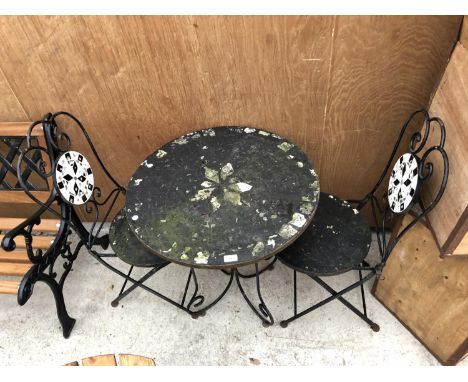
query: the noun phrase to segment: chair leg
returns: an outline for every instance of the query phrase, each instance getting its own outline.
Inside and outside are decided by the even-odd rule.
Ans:
[[[293,272],[293,304],[294,316],[298,315],[297,314],[297,272],[295,269]],[[283,321],[280,322],[280,326],[283,328],[285,328],[288,326],[288,322],[283,320]]]
[[[297,312],[297,273],[295,269],[294,272],[294,277],[293,275],[294,281],[294,313],[296,316]]]
[[[345,294],[357,287],[361,285],[372,277],[376,273],[372,271],[367,275],[365,277],[361,277],[359,281],[358,281],[338,292],[334,290],[319,278],[315,276],[309,275],[310,277],[325,289],[333,295],[325,299],[305,310],[299,313],[295,312],[293,316],[286,320],[280,322],[281,327],[286,328],[289,323],[307,314],[332,301],[337,299],[341,302],[366,322],[370,325],[371,329],[377,332],[380,330],[379,326],[372,321],[365,315],[358,310],[350,303],[342,297]],[[294,286],[296,287],[296,282]]]
[[[119,300],[128,295],[132,291],[138,287],[154,295],[187,313],[191,314],[192,312],[190,310],[179,303],[159,292],[149,287],[143,283],[144,281],[171,263],[167,263],[154,268],[149,272],[145,276],[139,280],[137,280],[129,276],[110,264],[105,260],[105,256],[101,256],[97,253],[93,251],[90,251],[90,254],[101,264],[124,279],[128,279],[133,285],[125,291],[116,299]],[[219,297],[218,299],[215,301],[219,301]],[[213,304],[209,305],[212,306]]]
[[[124,291],[126,285],[129,279],[125,279],[125,281],[118,296],[111,302],[111,306],[113,307],[117,307],[121,299],[125,297],[138,287],[145,281],[155,274],[155,273],[161,269],[163,269],[160,267],[156,267],[152,269],[148,272],[148,273],[138,280],[138,283],[135,283],[128,288],[128,289]],[[132,265],[127,275],[129,278],[134,267]]]
[[[363,287],[363,283],[360,284],[362,294],[364,309],[364,313],[360,312],[357,308],[344,298],[340,296],[337,296],[338,300],[341,302],[352,311],[368,324],[373,331],[378,332],[380,329],[379,325],[374,322],[368,318],[365,308],[365,300]],[[313,276],[309,276],[325,289],[333,296],[335,296],[339,293],[332,288],[322,280],[320,278]],[[360,277],[360,282],[362,282],[362,273]]]
[[[363,312],[365,316],[366,317],[367,317],[367,313],[365,297],[364,285],[363,282],[360,286],[361,292],[361,298],[362,302]],[[360,281],[362,281],[362,271],[360,270],[358,270]]]
[[[119,302],[118,298],[122,295],[126,286],[128,282],[128,278],[126,278],[122,286],[117,298],[111,302],[111,306],[113,307],[117,307]],[[134,267],[133,264],[130,268],[128,274],[127,272],[127,277],[130,277]]]

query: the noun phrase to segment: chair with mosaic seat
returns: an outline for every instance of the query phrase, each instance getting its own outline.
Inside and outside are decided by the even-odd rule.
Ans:
[[[124,209],[122,209],[112,221],[109,233],[110,243],[114,253],[118,257],[124,262],[131,265],[127,275],[129,278],[135,267],[148,268],[153,268],[130,287],[125,289],[129,280],[126,278],[118,295],[110,304],[114,307],[118,306],[120,300],[122,299],[138,287],[146,288],[142,283],[171,263],[151,253],[145,249],[132,232],[129,226],[126,218]],[[159,293],[148,288],[147,290],[159,296]]]
[[[103,233],[103,228],[106,221],[120,201],[125,197],[126,189],[113,178],[104,165],[84,127],[78,119],[69,113],[62,112],[49,115],[45,129],[52,125],[51,140],[58,140],[60,136],[57,129],[56,118],[60,116],[65,116],[70,118],[78,125],[98,163],[110,182],[115,188],[111,189],[105,197],[101,196],[101,189],[94,185],[95,178],[89,162],[84,155],[76,151],[70,151],[71,141],[66,137],[67,145],[66,150],[59,150],[53,163],[57,163],[55,170],[55,181],[61,197],[70,207],[72,212],[68,222],[78,236],[80,240],[78,245],[84,245],[90,254],[104,266],[125,279],[118,296],[111,302],[112,307],[118,306],[119,301],[139,287],[180,309],[188,313],[194,318],[204,315],[204,309],[196,310],[204,301],[204,297],[198,293],[198,282],[193,268],[189,272],[186,285],[181,301],[176,301],[143,283],[171,263],[152,253],[143,246],[129,226],[124,209],[120,210],[113,218],[108,235]],[[80,206],[84,207],[81,212],[86,215],[94,214],[90,228],[85,227],[76,211]],[[130,265],[129,270],[125,273],[107,259],[117,257],[126,265]],[[149,269],[144,276],[137,280],[131,277],[135,267]],[[193,293],[189,296],[188,291],[192,281],[194,284]],[[96,244],[104,250],[110,245],[111,252],[96,248]],[[85,179],[87,174],[92,179]],[[128,283],[132,284],[126,289]]]
[[[37,206],[37,210],[29,217],[21,221],[4,234],[2,240],[2,249],[12,253],[20,242],[24,242],[29,259],[32,264],[20,283],[18,290],[18,303],[24,305],[32,295],[35,284],[40,281],[46,283],[52,289],[64,337],[68,338],[76,321],[68,315],[63,294],[63,286],[79,253],[84,249],[101,264],[124,279],[124,285],[118,297],[113,301],[113,305],[139,286],[195,317],[204,313],[193,310],[203,302],[204,297],[198,294],[198,286],[194,270],[190,271],[182,302],[175,301],[146,286],[143,282],[169,264],[155,255],[150,255],[130,232],[123,212],[116,216],[111,231],[114,252],[109,252],[109,234],[105,233],[105,223],[123,201],[126,190],[108,171],[98,154],[89,136],[81,122],[69,112],[47,113],[42,119],[31,123],[26,138],[27,144],[19,156],[17,167],[18,180],[22,190]],[[45,249],[43,242],[31,234],[44,220],[45,213],[58,218],[55,238],[48,243]],[[31,171],[53,185],[41,199],[28,187],[27,178]],[[81,133],[85,142],[77,146],[84,149],[94,157],[93,163],[97,164],[95,172],[85,155],[73,149],[71,136],[78,139]],[[146,275],[138,281],[130,276],[135,266],[152,268]],[[108,260],[119,256],[124,262],[124,266],[130,265],[130,271],[121,271],[119,266]],[[44,143],[36,143],[32,138],[41,126],[44,136]],[[192,280],[196,284],[192,295],[186,300],[189,285]],[[33,161],[32,156],[38,152],[43,153],[45,158]],[[58,120],[69,119],[62,125],[59,129]],[[124,236],[130,239],[125,243],[121,242]],[[134,284],[124,291],[128,282]],[[56,270],[63,269],[60,276]]]
[[[381,327],[368,317],[365,298],[364,284],[375,276],[380,274],[391,252],[400,239],[420,220],[424,218],[437,204],[443,195],[447,182],[449,171],[449,161],[444,149],[445,137],[445,125],[439,117],[430,117],[426,110],[417,110],[409,115],[404,123],[390,157],[378,181],[369,193],[361,200],[346,201],[329,194],[321,193],[318,207],[313,220],[302,236],[278,256],[281,262],[293,270],[293,304],[294,314],[279,323],[284,328],[293,321],[308,314],[333,300],[338,300],[368,324],[372,330],[379,331]],[[307,275],[328,292],[330,296],[308,308],[298,312],[297,295],[297,272]],[[437,153],[440,157],[439,163],[443,163],[441,182],[435,192],[423,202],[421,191],[433,174],[433,163],[428,160],[429,156]],[[372,212],[372,223],[375,228],[380,258],[376,264],[371,265],[366,261],[371,243],[371,229],[361,212],[364,207],[369,205]],[[358,277],[357,281],[339,291],[335,290],[323,280],[324,277],[344,274],[351,271],[357,271]],[[417,116],[423,116],[424,120],[423,134],[416,132],[411,136],[408,152],[402,155],[394,162],[394,160],[408,128],[413,121],[418,121]],[[411,213],[413,219],[394,236],[387,238],[386,229],[405,213]],[[361,294],[362,311],[343,296],[359,286]],[[440,131],[440,140],[437,145],[425,148],[430,133],[434,126]],[[376,198],[393,163],[390,174],[388,187],[381,201]]]

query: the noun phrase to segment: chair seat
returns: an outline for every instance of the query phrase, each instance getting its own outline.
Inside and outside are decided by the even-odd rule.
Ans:
[[[316,213],[311,223],[301,236],[283,252],[279,256],[280,260],[286,265],[298,271],[319,276],[340,274],[348,271],[362,263],[369,251],[371,240],[371,232],[366,220],[362,215],[347,202],[326,193],[321,193]]]
[[[111,224],[109,235],[111,246],[117,257],[128,264],[141,267],[151,267],[169,263],[169,262],[145,249],[143,245],[139,241],[129,227],[124,210],[121,210],[115,217]]]

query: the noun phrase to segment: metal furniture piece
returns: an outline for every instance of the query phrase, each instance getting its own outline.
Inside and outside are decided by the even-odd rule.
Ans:
[[[100,257],[99,251],[108,247],[108,235],[101,235],[103,224],[100,220],[105,221],[120,194],[125,191],[109,173],[103,164],[83,126],[78,119],[66,112],[49,113],[40,120],[33,122],[29,128],[26,138],[27,143],[25,148],[21,149],[16,168],[16,173],[20,187],[29,198],[36,203],[37,209],[31,216],[10,229],[3,237],[2,248],[6,251],[13,251],[19,242],[24,242],[28,256],[32,266],[23,278],[18,288],[18,303],[23,306],[32,296],[35,284],[40,281],[46,283],[52,290],[56,304],[58,317],[61,324],[64,337],[68,338],[76,321],[69,316],[65,304],[63,293],[63,286],[81,249],[85,248],[101,262],[106,262]],[[94,186],[94,174],[84,155],[71,150],[71,141],[68,134],[58,131],[56,119],[69,118],[84,136],[102,171],[116,187],[103,197],[100,188]],[[58,218],[58,229],[53,240],[44,248],[43,243],[31,233],[41,226],[46,212]],[[39,197],[29,186],[26,180],[33,174],[52,184],[46,197]],[[81,222],[75,209],[82,205],[82,213],[89,218],[91,228],[86,228]],[[41,128],[46,139],[43,144],[32,139]],[[79,239],[74,245],[70,239],[72,232],[76,233]],[[41,159],[34,161],[38,151],[42,153]],[[62,269],[61,276],[57,274]]]
[[[171,262],[154,255],[141,244],[130,229],[126,217],[125,209],[122,209],[113,219],[109,232],[110,244],[116,256],[126,263],[130,265],[128,272],[118,295],[111,303],[112,307],[117,307],[121,299],[127,296],[138,287],[140,287],[175,306],[191,314],[193,318],[197,318],[198,314],[191,309],[192,305],[196,305],[198,285],[195,285],[195,290],[191,298],[187,299],[188,290],[192,277],[192,273],[189,273],[187,283],[180,303],[155,290],[144,284],[148,279],[167,266]],[[135,267],[144,268],[149,268],[148,272],[138,280],[134,280],[130,277]],[[132,284],[127,288],[128,281]]]
[[[19,183],[17,173],[17,161],[20,154],[26,147],[26,136],[31,122],[0,122],[0,243],[3,239],[4,234],[22,222],[36,207],[35,202],[25,195]],[[26,250],[26,244],[24,240],[19,240],[14,251],[8,252],[0,248],[0,294],[7,294],[13,296],[18,296],[18,292],[21,281],[32,266]],[[47,199],[49,194],[47,190],[53,187],[53,183],[42,178],[33,173],[31,168],[38,165],[39,161],[43,159],[42,152],[38,150],[30,155],[29,159],[31,160],[29,171],[24,171],[22,177],[29,190],[37,197]],[[31,233],[36,243],[38,248],[47,249],[53,240],[58,228],[56,219],[42,219],[40,226],[35,226]],[[30,138],[33,142],[44,143],[44,135],[42,131],[35,131],[35,135]],[[17,211],[20,206],[20,212]]]
[[[334,300],[338,300],[362,319],[375,331],[379,331],[379,326],[368,318],[363,284],[374,276],[380,274],[392,250],[398,242],[415,224],[426,216],[436,205],[443,195],[447,182],[449,171],[449,161],[444,149],[445,137],[445,126],[440,118],[430,116],[426,110],[417,110],[409,115],[402,128],[391,155],[378,181],[372,189],[362,200],[344,201],[332,195],[322,193],[316,215],[313,222],[300,238],[278,256],[285,265],[293,269],[293,285],[294,315],[279,324],[283,327],[287,327],[289,323]],[[298,313],[297,300],[297,271],[305,274],[326,290],[331,296]],[[422,189],[431,177],[434,165],[429,160],[429,155],[439,153],[443,166],[443,176],[436,193],[431,195],[430,204],[424,205],[421,196]],[[360,211],[367,205],[371,207],[381,261],[374,265],[369,265],[366,261],[371,242],[371,230]],[[424,134],[417,132],[412,135],[409,143],[408,152],[399,157],[394,164],[395,157],[408,127],[417,116],[424,116]],[[335,290],[321,278],[328,276],[342,274],[352,270],[358,272],[359,280],[340,291]],[[414,217],[399,233],[387,239],[386,229],[395,220],[407,212]],[[343,297],[345,294],[360,286],[362,305],[362,312]],[[429,135],[435,129],[440,131],[440,139],[437,145],[425,148]],[[391,170],[387,191],[379,203],[377,195],[389,170]]]
[[[143,288],[182,309],[189,311],[183,306],[143,284],[143,280],[136,280],[109,263],[108,258],[121,255],[125,261],[125,252],[119,252],[120,246],[116,245],[117,252],[111,253],[105,251],[109,245],[109,235],[103,232],[104,224],[126,191],[109,172],[101,160],[85,128],[77,118],[66,112],[49,113],[39,120],[32,123],[26,135],[26,146],[20,149],[15,173],[20,187],[29,198],[37,205],[37,209],[29,218],[15,221],[15,225],[8,228],[2,239],[2,248],[7,252],[13,252],[18,245],[24,244],[30,264],[18,287],[18,303],[23,306],[32,295],[35,284],[40,281],[46,283],[52,290],[56,304],[58,317],[62,327],[64,337],[68,338],[76,321],[68,315],[63,295],[63,286],[81,249],[85,248],[97,261],[126,280]],[[58,129],[58,119],[69,119],[76,128],[69,133],[75,137],[83,136],[101,175],[107,179],[112,186],[110,190],[103,191],[95,183],[94,173],[90,163],[84,155],[73,150],[70,135]],[[32,234],[44,227],[44,223],[50,221],[43,218],[46,212],[58,218],[55,236],[45,244],[41,237]],[[47,191],[41,191],[40,195],[30,187],[28,180],[34,176],[41,178],[53,185]],[[153,255],[151,276],[168,264]],[[45,137],[44,144],[40,144],[34,137],[41,127]],[[71,233],[77,234],[78,240],[71,240]],[[138,243],[138,248],[132,249],[135,254],[141,247]],[[81,220],[83,216],[88,223],[84,225]],[[114,227],[114,232],[125,227]],[[57,272],[61,267],[62,271],[60,278]],[[61,259],[62,267],[58,266]],[[37,156],[39,151],[43,156]]]
[[[281,251],[297,239],[310,223],[315,212],[319,195],[319,181],[312,165],[305,154],[295,145],[275,134],[254,128],[234,126],[222,126],[190,133],[168,143],[146,158],[131,178],[126,196],[125,212],[129,228],[147,250],[162,259],[188,267],[196,287],[189,306],[197,309],[190,312],[195,315],[202,314],[221,300],[230,288],[234,277],[244,298],[250,307],[266,326],[273,324],[274,320],[264,301],[261,293],[258,262],[267,259],[275,259],[275,254]],[[210,303],[204,305],[204,296],[198,294],[198,284],[195,268],[220,269],[229,275],[229,281],[219,296]],[[245,293],[240,278],[255,277],[259,303],[258,310]],[[237,268],[254,263],[255,273],[248,275],[240,272]],[[141,254],[131,252],[127,254],[135,261]]]

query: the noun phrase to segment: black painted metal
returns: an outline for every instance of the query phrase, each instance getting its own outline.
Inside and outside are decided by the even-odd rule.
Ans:
[[[196,286],[192,299],[188,301],[187,307],[199,308],[198,312],[204,312],[218,302],[227,292],[234,277],[241,292],[250,307],[266,326],[273,324],[274,320],[261,295],[259,275],[268,269],[272,269],[276,259],[275,254],[295,240],[309,224],[316,210],[319,194],[319,181],[312,164],[299,147],[272,133],[244,126],[222,126],[193,132],[168,143],[146,158],[134,174],[129,183],[125,211],[129,225],[135,236],[147,250],[169,261],[191,267],[181,306],[185,304],[188,285],[193,280]],[[204,298],[198,295],[198,283],[194,267],[203,268],[218,268],[230,276],[229,283],[216,300],[202,309]],[[239,279],[255,278],[259,303],[257,309],[247,296]],[[238,268],[248,264],[255,264],[255,272],[250,274],[241,273]],[[272,258],[271,262],[260,271],[258,265],[259,261]],[[140,253],[128,252],[134,259],[130,263],[136,261]]]
[[[282,262],[294,270],[294,315],[280,323],[282,327],[327,303],[337,299],[365,321],[376,332],[380,327],[368,318],[363,284],[374,276],[380,274],[391,252],[400,239],[419,221],[427,215],[436,205],[444,193],[449,173],[449,160],[444,148],[445,138],[445,125],[439,117],[430,117],[426,110],[421,109],[411,113],[404,123],[389,159],[377,182],[372,189],[363,199],[350,201],[357,207],[352,208],[344,201],[337,198],[321,196],[319,206],[313,222],[302,236],[278,257]],[[433,174],[433,164],[429,160],[430,154],[439,154],[443,163],[443,176],[437,192],[427,206],[422,205],[421,192],[416,194],[415,206],[420,206],[419,210],[413,211],[414,219],[388,240],[386,229],[398,215],[390,211],[386,191],[381,202],[376,196],[393,162],[411,122],[417,121],[416,116],[423,116],[424,130],[423,135],[418,131],[410,137],[408,151],[418,159],[419,182],[422,189]],[[307,274],[322,287],[330,292],[332,296],[299,313],[297,311],[297,292],[296,271]],[[370,203],[380,256],[380,262],[371,266],[365,261],[370,245],[370,230],[359,211]],[[351,270],[358,270],[359,280],[338,293],[319,277],[344,273]],[[360,311],[341,296],[360,286],[363,312]],[[434,125],[440,133],[440,139],[437,145],[425,148],[426,143]],[[361,275],[363,271],[370,272],[365,276]]]
[[[73,206],[62,201],[55,187],[49,190],[49,198],[44,203],[33,196],[28,179],[33,173],[46,180],[54,176],[55,163],[58,157],[70,148],[71,143],[67,134],[58,132],[56,118],[65,113],[47,114],[42,119],[31,124],[26,139],[26,148],[18,149],[19,155],[16,165],[16,174],[20,188],[39,206],[34,214],[6,234],[2,242],[2,246],[7,252],[16,249],[15,240],[17,236],[24,236],[29,259],[34,265],[21,280],[17,298],[20,305],[25,304],[31,296],[36,282],[41,281],[45,283],[50,287],[56,302],[58,317],[61,323],[64,337],[68,338],[75,322],[68,314],[65,305],[63,294],[63,286],[82,247],[86,248],[93,256],[100,256],[93,246],[98,245],[105,249],[108,244],[108,235],[100,235],[102,224],[97,225],[98,219],[105,220],[116,201],[116,196],[125,191],[119,184],[116,189],[112,190],[106,198],[101,198],[101,190],[96,186],[92,199],[84,206],[85,213],[89,215],[92,222],[91,230],[86,229],[79,219]],[[32,232],[33,226],[40,224],[41,218],[46,211],[58,218],[60,222],[56,236],[48,249],[44,250],[35,248]],[[41,147],[35,138],[32,138],[32,131],[38,126],[42,126],[45,137],[46,147]],[[70,235],[74,231],[79,239],[76,244],[71,245]],[[62,271],[59,278],[56,264],[58,259],[62,260]],[[53,203],[58,205],[58,212],[51,207]],[[75,120],[79,127],[84,129],[79,121]],[[104,210],[104,216],[100,215],[100,210]],[[49,164],[42,157],[47,156]],[[93,149],[92,143],[88,142]]]
[[[80,251],[83,247],[101,264],[124,279],[123,285],[117,298],[111,304],[115,307],[120,300],[139,287],[147,291],[178,308],[190,314],[195,318],[202,315],[225,295],[231,286],[234,276],[233,272],[225,289],[210,303],[203,306],[205,298],[198,293],[199,286],[194,268],[190,269],[182,304],[145,285],[144,282],[170,263],[152,254],[149,263],[144,250],[134,236],[130,237],[127,223],[123,225],[121,219],[117,219],[111,230],[115,253],[102,252],[109,246],[109,234],[103,234],[102,229],[119,197],[125,196],[126,191],[108,171],[98,154],[84,127],[77,118],[66,112],[49,113],[39,120],[32,123],[27,134],[25,149],[19,148],[20,142],[9,152],[8,161],[7,170],[11,171],[17,176],[20,187],[38,206],[34,214],[6,234],[2,242],[2,247],[9,252],[16,248],[15,238],[20,235],[24,237],[28,256],[33,265],[21,281],[17,298],[20,305],[25,304],[31,296],[36,282],[42,281],[50,287],[56,302],[57,314],[62,327],[64,337],[68,338],[75,322],[68,314],[63,297],[63,286]],[[48,200],[42,203],[31,192],[34,188],[28,182],[27,178],[33,173],[46,180],[53,176],[56,163],[61,154],[71,149],[72,145],[68,134],[59,130],[57,121],[63,118],[71,119],[74,124],[83,134],[101,169],[115,187],[104,194],[98,186],[94,188],[91,199],[81,208],[88,217],[89,226],[85,226],[81,221],[74,206],[63,200],[55,187],[51,189]],[[41,218],[46,211],[60,219],[57,235],[47,250],[34,249],[33,226],[40,224]],[[130,270],[125,273],[108,262],[108,258],[117,256],[131,265]],[[146,275],[137,280],[130,276],[135,265],[153,267]],[[32,131],[42,125],[45,137],[46,147],[41,147],[32,136]],[[60,278],[55,271],[57,259],[63,259],[63,270]],[[69,239],[73,231],[79,240],[72,246]],[[194,289],[185,305],[184,303],[193,279]],[[139,255],[138,259],[129,257],[125,250],[131,250]],[[15,169],[10,161],[19,154]],[[59,206],[59,213],[51,207],[53,202]],[[121,239],[131,239],[132,248]],[[41,153],[48,158],[50,165],[41,157]],[[2,176],[7,172],[3,169]],[[126,288],[128,283],[133,284]]]
[[[55,299],[58,317],[62,327],[64,337],[68,338],[75,322],[68,314],[63,295],[63,287],[80,250],[84,247],[98,262],[125,279],[125,283],[116,301],[120,300],[137,287],[141,287],[168,302],[192,314],[192,310],[143,285],[144,280],[166,266],[168,262],[158,261],[145,279],[136,280],[109,263],[107,259],[116,256],[104,252],[99,248],[106,249],[109,244],[109,235],[101,233],[103,226],[119,197],[125,195],[126,190],[109,173],[96,151],[84,127],[78,119],[66,112],[45,115],[43,119],[33,122],[30,127],[26,139],[26,148],[21,149],[19,140],[10,151],[7,158],[1,158],[3,163],[9,158],[5,171],[2,167],[2,178],[8,170],[17,176],[19,187],[39,206],[34,214],[6,234],[2,242],[2,247],[7,251],[15,250],[15,238],[23,235],[29,260],[34,264],[21,281],[17,296],[19,305],[24,305],[32,295],[36,282],[43,282],[50,287]],[[84,206],[83,210],[91,223],[90,228],[85,227],[80,220],[74,206],[62,200],[55,187],[51,189],[48,200],[42,203],[30,191],[35,190],[28,181],[29,176],[33,173],[46,180],[54,176],[55,163],[62,153],[71,149],[71,140],[65,132],[59,131],[57,120],[65,117],[71,119],[84,135],[88,144],[103,172],[111,181],[115,187],[104,195],[99,187],[95,187],[91,198]],[[45,250],[35,249],[32,228],[39,224],[45,211],[60,219],[58,231],[49,248]],[[45,137],[46,147],[41,147],[32,136],[32,131],[42,125]],[[56,262],[62,258],[62,272],[59,278],[56,270]],[[73,231],[78,237],[78,242],[72,246],[69,239]],[[16,168],[10,161],[19,153]],[[51,207],[54,202],[60,207],[58,212]],[[125,287],[128,282],[134,284],[125,291]],[[50,166],[42,157],[41,153],[48,158]]]
[[[0,189],[23,191],[18,180],[11,184],[5,179],[8,173],[11,173],[16,179],[18,176],[15,164],[15,160],[20,154],[22,150],[21,147],[26,141],[25,137],[0,137],[0,144],[4,144],[8,149],[6,156],[0,155]],[[33,183],[28,179],[36,165],[41,159],[41,150],[36,150],[31,153],[31,158],[27,158],[30,165],[22,172],[21,176],[23,181],[27,186],[29,190],[48,190],[48,186],[43,177],[39,176],[44,180],[39,184],[36,179]],[[36,138],[33,139],[37,142]]]
[[[260,318],[265,328],[274,324],[274,319],[272,315],[266,305],[264,301],[261,293],[259,272],[258,263],[255,263],[255,269],[256,289],[259,300],[258,310],[247,296],[244,290],[240,281],[240,276],[237,269],[232,270],[235,276],[237,284],[242,295],[249,306],[256,315]]]
[[[274,269],[274,265],[278,259],[275,255],[272,260],[260,270],[259,271],[258,273],[259,275],[263,273],[268,270],[270,270],[270,271]],[[251,274],[247,274],[241,273],[238,269],[237,273],[240,278],[248,279],[251,278],[256,277],[257,273],[257,272],[249,273]],[[224,269],[220,269],[224,274],[229,275],[231,274],[231,271],[228,271]],[[264,260],[268,262],[269,259]]]

